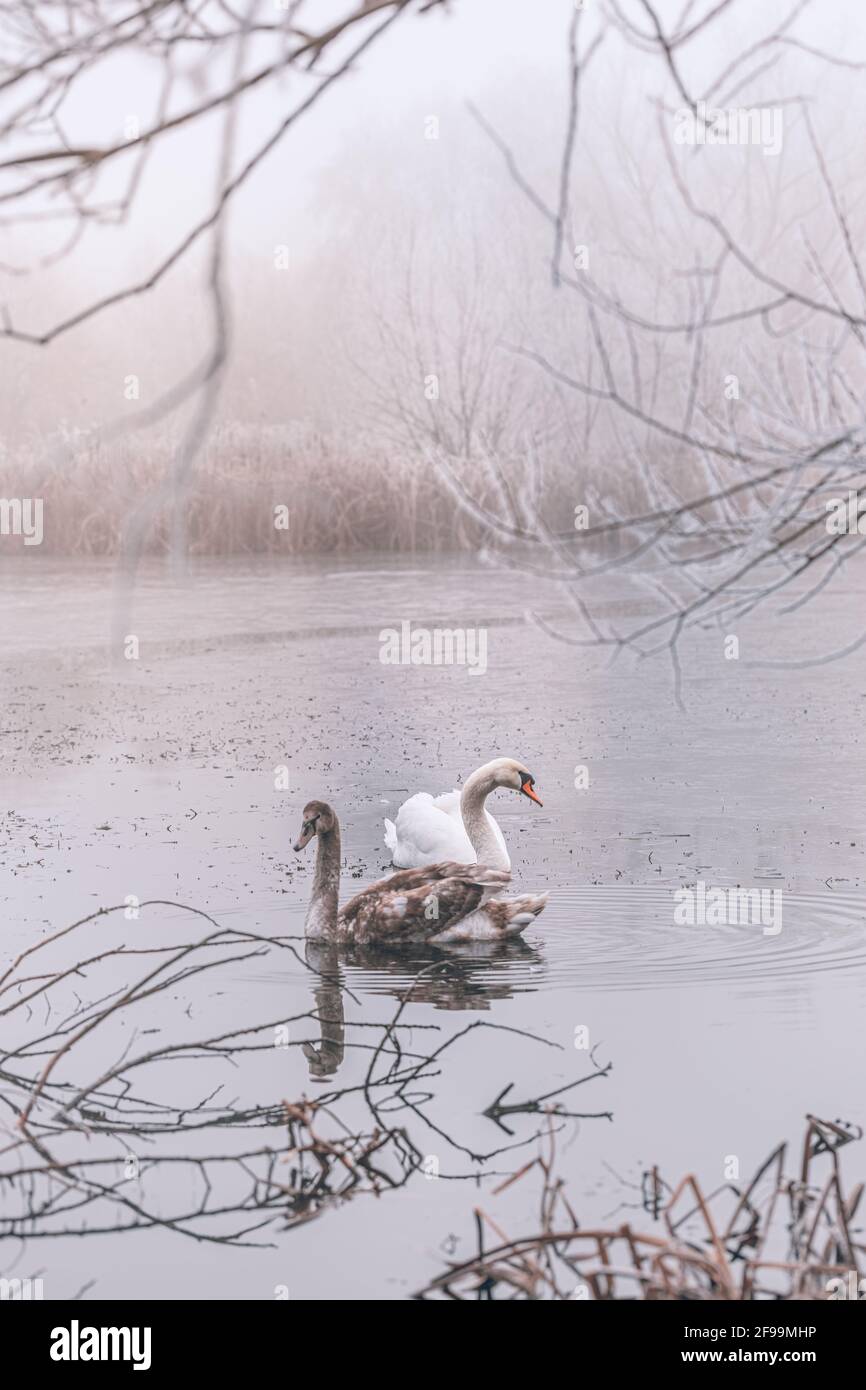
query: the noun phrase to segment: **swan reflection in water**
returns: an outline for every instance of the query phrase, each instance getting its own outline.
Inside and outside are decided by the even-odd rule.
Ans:
[[[318,1043],[304,1042],[303,1049],[312,1079],[332,1078],[343,1063],[345,1047],[344,994],[348,988],[347,971],[369,972],[368,992],[452,1012],[489,1010],[491,1001],[507,999],[526,986],[523,977],[526,967],[540,968],[544,957],[519,936],[497,943],[469,943],[439,947],[428,944],[414,944],[387,951],[376,945],[335,944],[320,940],[308,940],[305,949],[306,962],[319,978],[312,991],[321,1034]],[[513,967],[519,963],[522,968],[516,973]]]
[[[402,870],[363,889],[340,908],[341,836],[338,815],[329,803],[315,799],[304,806],[300,833],[292,848],[299,854],[315,839],[316,847],[314,878],[304,926],[308,964],[319,977],[314,993],[321,1038],[302,1044],[313,1078],[332,1077],[342,1063],[345,1051],[344,968],[363,970],[375,983],[373,992],[393,995],[399,1002],[425,1003],[449,1011],[488,1008],[491,1000],[511,997],[515,988],[513,961],[539,960],[536,952],[520,939],[524,930],[537,919],[547,903],[548,893],[501,896],[511,881],[510,869],[448,860]],[[485,815],[483,804],[490,769],[536,801],[531,773],[509,760],[499,760],[471,777],[468,787],[478,782],[478,816]]]

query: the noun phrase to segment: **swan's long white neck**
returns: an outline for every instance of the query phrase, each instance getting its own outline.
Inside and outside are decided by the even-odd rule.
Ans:
[[[308,938],[315,939],[328,936],[336,929],[339,897],[341,848],[339,823],[335,815],[332,830],[317,832],[317,854],[314,881],[309,905],[305,921],[305,933]]]
[[[497,868],[508,868],[509,864],[496,837],[485,809],[486,796],[497,787],[491,764],[487,764],[474,772],[467,780],[461,794],[461,813],[466,832],[476,854],[478,863]]]

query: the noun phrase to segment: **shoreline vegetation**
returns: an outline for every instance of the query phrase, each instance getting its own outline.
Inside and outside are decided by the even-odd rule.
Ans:
[[[494,1189],[493,1196],[532,1173],[541,1173],[538,1226],[535,1233],[508,1240],[500,1226],[478,1206],[474,1211],[478,1253],[468,1260],[450,1261],[447,1269],[414,1295],[416,1299],[487,1300],[797,1301],[858,1299],[862,1294],[861,1267],[866,1250],[854,1221],[863,1192],[863,1182],[846,1191],[840,1171],[838,1149],[862,1136],[862,1130],[843,1121],[830,1122],[807,1114],[798,1170],[792,1175],[787,1166],[788,1144],[779,1143],[746,1183],[728,1179],[707,1193],[692,1172],[672,1187],[655,1167],[643,1173],[641,1185],[624,1204],[651,1218],[653,1230],[641,1229],[630,1220],[602,1228],[581,1227],[556,1166],[556,1108],[552,1106],[538,1156]]]
[[[218,423],[202,450],[188,485],[176,488],[171,480],[179,448],[169,432],[123,436],[107,442],[84,430],[65,431],[0,453],[0,497],[42,499],[45,533],[38,548],[41,554],[70,557],[119,556],[135,534],[145,556],[167,555],[178,542],[177,517],[181,517],[182,547],[189,556],[378,552],[391,554],[478,552],[490,539],[482,512],[477,519],[458,502],[434,464],[429,447],[412,448],[307,424]],[[544,472],[544,510],[548,524],[566,534],[575,529],[575,508],[591,498],[574,457],[564,452]],[[449,455],[447,462],[474,503],[495,509],[501,500],[501,459],[479,443],[458,460]],[[506,460],[513,495],[510,502],[519,513],[522,489],[537,486],[536,461],[518,450]],[[645,505],[641,488],[623,482],[621,505]],[[23,546],[23,537],[5,537],[9,550]],[[604,520],[602,505],[589,510],[593,520]]]

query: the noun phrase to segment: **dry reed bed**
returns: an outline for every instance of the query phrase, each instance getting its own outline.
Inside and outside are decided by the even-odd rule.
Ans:
[[[119,555],[142,519],[143,553],[158,556],[171,550],[176,511],[182,516],[185,548],[192,555],[284,554],[373,551],[400,553],[476,550],[490,539],[484,524],[460,506],[424,450],[302,426],[222,424],[214,428],[196,462],[187,491],[179,492],[170,485],[177,457],[177,443],[168,433],[129,434],[107,441],[88,431],[69,430],[26,448],[7,448],[0,456],[0,496],[43,499],[45,536],[39,554],[80,557]],[[470,496],[484,506],[500,506],[504,475],[517,498],[532,468],[520,449],[493,460],[489,450],[480,448],[465,459],[450,461]],[[578,467],[570,454],[549,467],[543,481],[543,508],[550,523],[566,532],[574,525],[574,506],[587,498]],[[288,529],[275,526],[276,507],[288,507]]]
[[[495,1189],[498,1193],[537,1169],[542,1175],[539,1223],[534,1234],[511,1241],[486,1212],[476,1208],[477,1253],[469,1260],[454,1263],[415,1296],[419,1298],[550,1300],[711,1300],[715,1301],[808,1300],[849,1297],[858,1284],[865,1245],[855,1238],[853,1222],[864,1189],[861,1182],[846,1194],[839,1170],[838,1149],[862,1133],[851,1126],[808,1116],[797,1175],[786,1175],[787,1144],[777,1146],[742,1190],[730,1183],[706,1195],[694,1174],[687,1174],[671,1189],[654,1169],[644,1175],[641,1206],[663,1227],[658,1233],[635,1229],[630,1221],[604,1228],[581,1228],[555,1169],[555,1133],[551,1114],[541,1154]]]

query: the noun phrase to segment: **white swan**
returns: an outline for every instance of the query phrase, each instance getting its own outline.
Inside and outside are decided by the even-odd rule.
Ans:
[[[461,791],[457,790],[436,797],[424,792],[413,795],[400,807],[395,822],[385,818],[385,845],[391,852],[394,865],[399,868],[417,868],[445,860],[461,863],[481,863],[495,868],[510,869],[511,863],[499,825],[485,807],[486,796],[498,787],[509,788],[522,793],[538,804],[542,804],[534,789],[534,777],[523,764],[509,758],[497,758],[474,771]]]

